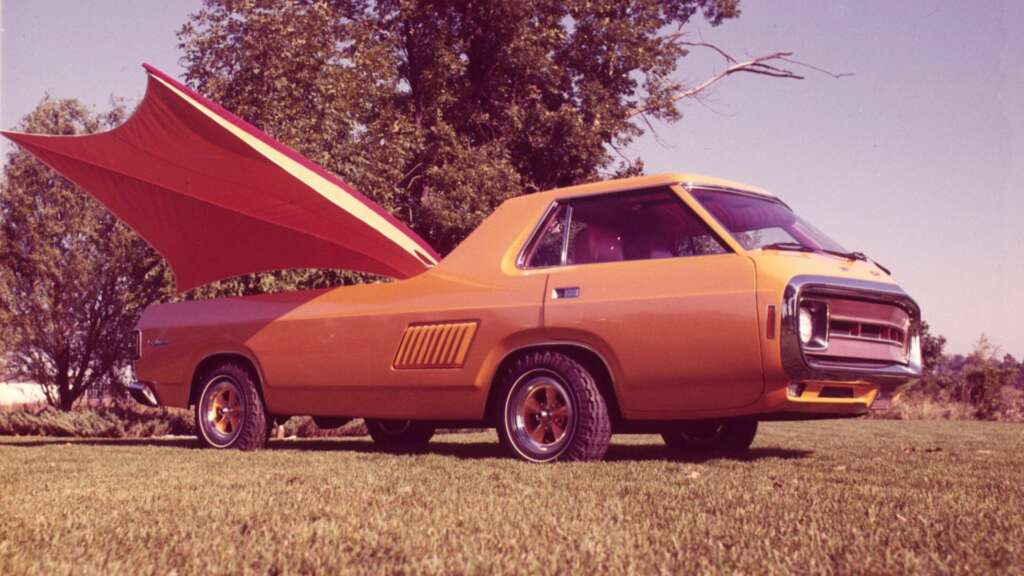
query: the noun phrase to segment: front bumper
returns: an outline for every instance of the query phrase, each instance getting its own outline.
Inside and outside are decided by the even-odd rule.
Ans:
[[[155,407],[159,406],[158,400],[150,384],[138,381],[132,381],[127,385],[127,389],[132,398],[138,402],[148,406]]]
[[[808,409],[825,404],[887,407],[905,388],[918,380],[922,373],[919,336],[921,315],[918,305],[900,287],[890,284],[825,276],[797,276],[790,281],[783,294],[780,340],[782,365],[791,383],[787,399]],[[906,363],[898,363],[828,360],[804,354],[799,337],[799,309],[801,297],[809,293],[844,298],[876,301],[899,306],[910,316],[909,344],[911,352]],[[843,396],[837,396],[837,391],[829,388],[843,389]],[[794,394],[794,386],[800,390],[801,394]]]

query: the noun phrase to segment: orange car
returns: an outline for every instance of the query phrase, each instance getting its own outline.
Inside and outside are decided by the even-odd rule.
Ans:
[[[919,309],[882,268],[858,252],[848,252],[791,211],[782,201],[757,188],[695,175],[672,174],[598,183],[523,196],[505,202],[444,260],[413,232],[344,182],[172,78],[149,66],[147,96],[127,123],[109,132],[80,137],[3,133],[90,193],[155,247],[171,263],[179,290],[243,273],[284,268],[348,268],[392,276],[397,281],[325,290],[156,305],[146,310],[138,326],[133,397],[150,405],[194,406],[199,438],[210,447],[251,449],[264,446],[272,422],[293,415],[311,415],[324,427],[362,416],[374,440],[393,449],[423,446],[438,427],[494,427],[510,453],[529,461],[601,459],[612,433],[660,433],[674,449],[746,450],[761,420],[856,416],[890,404],[902,388],[920,376]]]
[[[601,459],[612,433],[659,432],[672,447],[743,450],[753,441],[758,421],[853,416],[887,405],[901,389],[920,375],[919,309],[883,269],[859,253],[848,252],[791,211],[782,201],[756,188],[696,175],[668,174],[578,186],[509,199],[456,249],[432,269],[406,280],[325,290],[161,305],[148,308],[140,323],[137,396],[150,403],[194,408],[200,438],[211,447],[257,448],[265,444],[271,419],[310,414],[326,425],[362,416],[375,440],[385,446],[410,448],[427,442],[437,427],[495,427],[510,452],[529,461]]]

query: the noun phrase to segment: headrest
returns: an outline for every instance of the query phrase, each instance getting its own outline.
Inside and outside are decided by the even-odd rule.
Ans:
[[[590,225],[575,236],[573,244],[573,263],[586,263],[616,261],[623,261],[622,242],[621,235],[615,230],[599,226]]]

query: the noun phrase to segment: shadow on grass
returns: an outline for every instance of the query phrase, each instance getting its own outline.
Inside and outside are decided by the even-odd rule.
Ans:
[[[672,461],[699,463],[715,460],[729,460],[741,462],[748,462],[771,458],[788,460],[807,458],[813,451],[769,447],[753,448],[744,453],[734,455],[714,453],[678,453],[661,444],[613,444],[606,454],[605,461],[616,462],[639,461]],[[144,446],[159,448],[201,448],[200,443],[195,438],[150,438],[104,439],[47,438],[0,444],[4,447],[37,447],[61,445],[105,446],[111,447]],[[397,452],[383,450],[371,440],[361,437],[327,438],[270,440],[266,449],[273,451],[320,451],[386,454],[402,454]],[[468,460],[509,457],[497,442],[492,440],[461,442],[444,441],[443,436],[430,443],[426,449],[412,454],[445,456]]]
[[[697,463],[715,460],[753,461],[770,458],[783,459],[797,459],[809,457],[813,451],[767,447],[751,449],[745,453],[734,455],[714,453],[694,453],[680,454],[663,445],[655,444],[612,444],[605,457],[605,461],[649,461],[658,460]],[[296,439],[273,441],[267,446],[271,450],[330,451],[386,454],[393,453],[382,449],[370,440],[359,438],[340,441],[336,439]],[[443,436],[430,442],[427,448],[414,454],[447,456],[464,459],[508,458],[507,454],[496,441],[445,442]]]

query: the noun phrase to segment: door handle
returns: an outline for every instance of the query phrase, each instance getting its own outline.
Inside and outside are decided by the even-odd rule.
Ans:
[[[562,287],[554,288],[552,294],[552,299],[561,299],[578,298],[580,295],[580,288],[576,286],[571,287]]]

